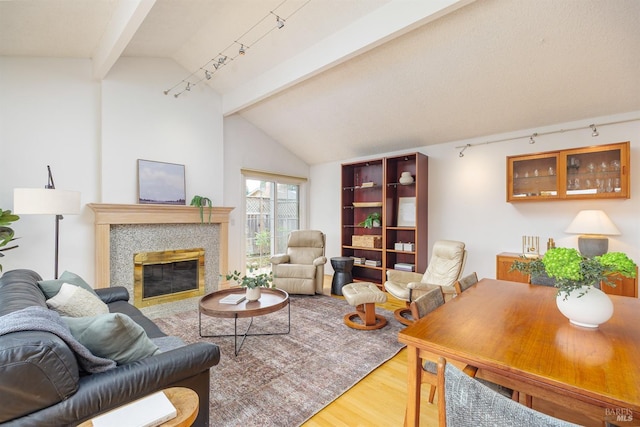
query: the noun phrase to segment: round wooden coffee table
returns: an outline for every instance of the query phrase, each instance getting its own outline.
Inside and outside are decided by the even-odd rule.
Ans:
[[[245,300],[235,304],[226,304],[221,302],[222,299],[230,295],[244,295],[247,291],[243,288],[231,288],[213,292],[201,298],[199,305],[199,333],[201,337],[219,337],[234,336],[234,341],[235,355],[237,356],[247,336],[276,335],[282,335],[290,333],[290,311],[289,296],[287,292],[280,289],[272,288],[261,288],[261,298],[257,301],[251,301]],[[287,330],[280,332],[258,333],[249,333],[254,317],[265,315],[279,310],[285,307],[288,307],[288,321]],[[202,314],[210,317],[229,318],[234,318],[234,334],[210,335],[203,335],[202,330]],[[238,335],[237,324],[237,318],[252,318],[244,333]],[[238,339],[241,335],[242,339],[238,345]]]

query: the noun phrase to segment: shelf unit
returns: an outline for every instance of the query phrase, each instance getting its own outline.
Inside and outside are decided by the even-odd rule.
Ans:
[[[361,258],[378,263],[380,265],[368,265],[354,264],[353,273],[354,280],[372,282],[382,287],[386,277],[386,271],[393,268],[397,263],[414,264],[414,271],[423,272],[428,262],[427,251],[428,157],[420,153],[410,153],[402,155],[342,165],[342,256]],[[371,212],[378,212],[381,216],[381,227],[365,228],[360,225]],[[371,236],[371,242],[376,237],[380,247],[353,246],[353,236]],[[409,172],[415,181],[408,184],[400,184],[401,172]],[[400,248],[396,248],[396,243],[408,244]]]
[[[630,142],[620,143],[525,155],[507,157],[507,202],[546,200],[595,199],[629,198],[630,166]]]

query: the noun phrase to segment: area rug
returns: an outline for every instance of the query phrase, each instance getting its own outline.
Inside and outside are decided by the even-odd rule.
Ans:
[[[387,317],[388,325],[380,330],[364,331],[352,329],[343,324],[343,315],[354,310],[343,299],[319,296],[291,296],[291,332],[287,335],[278,335],[247,337],[238,355],[234,356],[234,337],[200,338],[198,331],[198,314],[196,309],[154,320],[166,334],[180,336],[187,344],[203,340],[218,344],[221,349],[221,362],[211,369],[210,426],[225,426],[298,426],[339,396],[377,367],[395,355],[404,346],[397,341],[398,332],[404,327],[393,319],[393,313],[378,308],[377,312]],[[287,307],[277,312],[255,318],[251,332],[285,331],[287,327]],[[222,319],[202,316],[203,335],[233,333],[233,319]],[[239,328],[245,328],[249,319],[238,319]]]

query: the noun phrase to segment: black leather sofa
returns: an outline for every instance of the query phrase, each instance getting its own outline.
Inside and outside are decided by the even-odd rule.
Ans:
[[[122,405],[168,387],[181,386],[193,389],[199,396],[199,413],[194,425],[203,427],[209,425],[209,369],[220,361],[220,352],[216,345],[208,343],[195,343],[171,349],[138,361],[118,366],[100,373],[89,374],[82,372],[72,351],[62,339],[50,332],[25,330],[0,335],[0,426],[73,426]],[[5,273],[0,279],[0,316],[31,306],[41,306],[46,308],[45,297],[36,283],[42,278],[32,270],[13,270]],[[128,303],[129,297],[128,291],[121,286],[95,290],[98,295],[108,306],[111,313],[125,313],[145,329],[150,339],[166,336],[155,324],[135,307]]]

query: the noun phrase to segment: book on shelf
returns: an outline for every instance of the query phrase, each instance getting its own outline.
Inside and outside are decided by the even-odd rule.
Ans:
[[[135,401],[96,417],[91,420],[94,427],[108,427],[119,426],[142,427],[154,427],[174,418],[178,415],[175,407],[163,392],[157,392],[146,397]]]
[[[394,265],[394,269],[397,270],[404,271],[408,271],[412,272],[415,271],[415,266],[414,264],[404,263],[397,263],[395,264]]]
[[[363,257],[357,257],[353,256],[351,257],[354,261],[354,264],[358,265],[362,265],[365,264],[366,259]]]
[[[381,266],[381,261],[379,260],[366,260],[365,263],[366,266],[372,266],[377,267]]]
[[[230,294],[220,299],[220,301],[219,302],[223,304],[231,304],[233,305],[238,304],[246,299],[246,295],[244,294]]]

